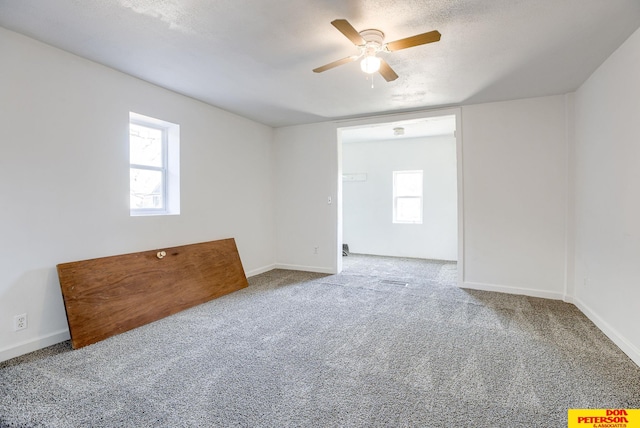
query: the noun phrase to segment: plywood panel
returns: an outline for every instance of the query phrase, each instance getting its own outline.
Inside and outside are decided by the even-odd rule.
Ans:
[[[180,311],[248,286],[246,278],[234,239],[221,240],[109,257],[59,264],[57,270],[64,300],[73,348],[79,348],[157,320]],[[162,259],[157,256],[162,250],[166,254]]]

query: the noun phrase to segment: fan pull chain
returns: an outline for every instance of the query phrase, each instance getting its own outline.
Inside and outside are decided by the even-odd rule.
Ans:
[[[371,79],[371,86],[372,90],[374,88],[374,84],[373,79],[374,73],[367,75],[366,78],[367,80]]]

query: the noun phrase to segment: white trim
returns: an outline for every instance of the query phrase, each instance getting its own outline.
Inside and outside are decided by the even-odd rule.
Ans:
[[[328,267],[306,266],[299,265],[283,264],[276,264],[275,269],[293,270],[300,271],[319,273],[332,274],[336,274],[335,269]]]
[[[272,270],[276,268],[276,264],[272,264],[270,265],[269,265],[254,269],[245,273],[247,278],[261,274]]]
[[[136,208],[130,207],[131,215],[147,215],[147,213],[154,214],[164,214],[169,212],[167,199],[168,194],[167,190],[168,172],[167,164],[168,140],[168,127],[157,125],[148,121],[147,122],[134,118],[134,113],[130,111],[130,125],[129,146],[131,147],[132,143],[131,130],[132,125],[142,128],[159,131],[160,133],[160,166],[135,163],[130,161],[130,175],[132,170],[152,171],[160,174],[161,180],[161,186],[160,195],[162,199],[162,206],[158,208]]]
[[[465,280],[465,274],[464,251],[465,246],[464,225],[464,176],[463,153],[462,112],[461,108],[453,110],[456,117],[456,130],[454,134],[456,141],[456,162],[457,184],[457,205],[458,237],[457,260],[457,283],[461,287]]]
[[[363,127],[389,122],[410,120],[453,115],[456,117],[456,129],[454,135],[456,142],[457,195],[458,246],[457,255],[458,286],[462,286],[465,276],[464,247],[465,243],[464,230],[464,189],[463,140],[462,121],[463,109],[459,107],[440,108],[398,113],[377,115],[360,118],[342,119],[333,121],[337,129],[336,148],[338,152],[338,171],[339,179],[337,183],[336,192],[338,199],[336,218],[336,230],[338,247],[335,255],[335,261],[338,272],[342,271],[342,173],[342,161],[341,157],[342,147],[341,130],[346,128]]]
[[[156,171],[162,173],[162,188],[163,208],[133,208],[130,206],[129,212],[131,217],[138,217],[164,215],[180,215],[180,125],[152,117],[133,112],[129,112],[129,124],[135,124],[139,126],[160,130],[162,133],[162,166],[158,167],[130,163],[129,170],[134,169],[140,169]]]
[[[424,170],[394,170],[392,173],[392,224],[416,224],[423,225],[424,205],[423,199],[424,193]],[[419,220],[413,221],[398,219],[398,199],[418,199],[420,209]],[[420,190],[419,194],[398,194],[398,176],[405,174],[408,175],[420,175]]]
[[[471,289],[486,291],[497,292],[535,297],[556,300],[563,300],[563,294],[555,292],[533,289],[501,285],[471,282],[463,282],[460,288]]]
[[[0,349],[0,362],[8,360],[28,353],[42,349],[47,347],[70,339],[70,334],[68,329],[66,329],[48,334],[48,335],[25,341],[19,343],[11,346]]]
[[[335,218],[335,241],[336,245],[335,250],[336,252],[334,257],[332,257],[335,268],[335,273],[340,274],[343,270],[343,182],[342,178],[343,172],[343,146],[341,132],[342,134],[341,128],[336,128],[336,143],[335,150],[338,178],[336,183]]]
[[[629,341],[613,327],[599,316],[596,312],[578,298],[572,298],[573,302],[582,312],[588,318],[616,345],[638,366],[640,367],[640,350]]]

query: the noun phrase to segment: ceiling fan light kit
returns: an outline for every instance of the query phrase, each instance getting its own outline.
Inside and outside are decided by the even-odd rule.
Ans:
[[[381,52],[391,52],[415,46],[440,41],[441,34],[437,31],[433,31],[420,34],[388,43],[384,43],[384,33],[376,29],[368,29],[358,32],[346,19],[336,19],[330,23],[350,40],[359,49],[359,54],[351,56],[338,60],[312,70],[317,73],[320,73],[344,64],[355,61],[362,58],[360,65],[363,72],[370,74],[378,72],[389,82],[398,78],[397,74],[386,61],[377,55]]]
[[[372,56],[366,56],[360,63],[362,71],[369,74],[372,74],[379,71],[381,63],[381,59],[374,55]]]
[[[360,53],[360,57],[364,57],[360,63],[362,71],[369,74],[372,74],[380,70],[381,59],[375,55],[383,49],[384,33],[375,29],[368,29],[359,32],[360,35],[365,42],[365,44],[359,46]]]

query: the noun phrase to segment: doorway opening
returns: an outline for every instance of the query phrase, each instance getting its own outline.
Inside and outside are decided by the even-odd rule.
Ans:
[[[461,180],[461,145],[458,130],[459,112],[455,111],[413,118],[338,128],[339,176],[338,242],[340,247],[359,254],[439,260],[458,262],[460,272],[462,259]],[[338,271],[342,270],[342,252],[339,253]]]

